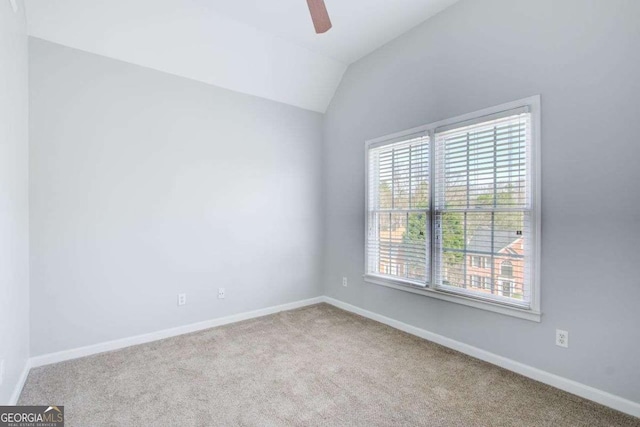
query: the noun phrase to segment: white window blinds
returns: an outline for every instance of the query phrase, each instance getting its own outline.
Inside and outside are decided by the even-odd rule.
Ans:
[[[530,169],[530,112],[523,108],[471,123],[435,130],[436,149],[435,208],[435,225],[436,229],[435,258],[436,263],[434,284],[441,289],[528,307],[531,299],[530,264],[531,213],[532,209]],[[474,284],[475,277],[483,277],[488,285],[480,289]],[[480,257],[484,258],[485,263],[475,262]]]
[[[532,310],[536,289],[533,282],[536,239],[532,129],[532,113],[529,104],[445,126],[421,127],[421,133],[372,143],[368,146],[366,274],[404,284]]]
[[[369,274],[401,278],[418,285],[425,285],[429,270],[430,220],[429,222],[430,204],[429,136],[421,135],[393,143],[371,148],[369,152],[368,191],[369,199],[367,252],[368,256],[367,269]]]

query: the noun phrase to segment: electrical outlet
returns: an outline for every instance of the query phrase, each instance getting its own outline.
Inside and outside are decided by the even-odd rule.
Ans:
[[[0,361],[0,386],[2,385],[4,381],[5,367],[5,360],[3,359],[1,360]]]
[[[225,297],[225,288],[219,288],[218,291],[218,298],[220,299],[224,299]]]
[[[568,348],[569,344],[569,333],[566,331],[561,330],[557,329],[556,332],[556,345],[561,347]]]
[[[347,277],[343,277],[342,280],[342,285],[343,287],[347,287],[348,285],[348,281]]]
[[[181,306],[186,304],[186,294],[184,293],[180,293],[182,294],[178,294],[178,306]]]

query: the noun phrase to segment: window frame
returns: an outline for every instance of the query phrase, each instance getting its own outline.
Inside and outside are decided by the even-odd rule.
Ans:
[[[498,105],[392,134],[365,141],[365,232],[364,279],[366,283],[383,286],[506,315],[537,322],[541,322],[540,291],[541,226],[541,100],[540,94],[530,97]],[[480,122],[492,115],[529,106],[531,131],[530,181],[532,195],[531,244],[533,249],[531,256],[531,302],[529,308],[519,306],[493,300],[484,299],[480,296],[463,295],[436,288],[432,282],[434,267],[435,250],[431,248],[430,261],[426,270],[432,272],[425,285],[413,283],[402,279],[368,273],[369,187],[369,152],[371,148],[395,143],[419,133],[425,133],[429,135],[430,170],[431,178],[429,183],[431,195],[429,206],[432,212],[429,218],[433,226],[434,187],[433,183],[435,147],[435,132],[437,128],[476,121]],[[434,234],[431,229],[431,239]]]

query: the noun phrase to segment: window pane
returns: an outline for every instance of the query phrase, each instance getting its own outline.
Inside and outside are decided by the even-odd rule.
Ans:
[[[526,268],[525,263],[525,254],[527,249],[528,221],[529,214],[524,212],[446,212],[438,215],[437,220],[440,244],[439,251],[440,268],[437,273],[436,282],[444,286],[462,289],[488,296],[498,296],[525,302],[529,301],[530,293],[525,287]]]
[[[374,273],[399,277],[421,282],[426,282],[427,272],[429,236],[428,213],[408,213],[376,212],[371,214],[370,222],[377,225],[378,239],[370,239],[368,250],[369,254],[377,254],[370,260],[369,271]]]
[[[435,203],[438,238],[436,285],[445,289],[497,300],[528,304],[531,299],[528,262],[530,258],[531,215],[530,166],[530,113],[521,110],[513,114],[457,127],[449,127],[436,134],[436,160]]]
[[[429,272],[430,251],[428,249],[430,242],[429,200],[430,200],[429,137],[423,135],[406,140],[369,149],[369,223],[367,253],[368,272],[406,280],[425,285]]]
[[[430,190],[429,185],[429,150],[428,137],[423,136],[405,141],[371,149],[369,155],[369,209],[429,209]]]
[[[450,131],[438,135],[437,140],[440,148],[437,153],[439,167],[436,185],[440,190],[438,194],[438,206],[450,208],[528,208],[528,168],[529,114],[522,114]]]

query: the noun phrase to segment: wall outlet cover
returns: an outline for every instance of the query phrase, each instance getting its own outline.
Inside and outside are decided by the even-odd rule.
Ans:
[[[181,306],[186,304],[186,294],[184,293],[180,293],[182,294],[178,294],[178,306]]]
[[[569,335],[568,331],[561,330],[557,329],[556,332],[556,345],[564,348],[568,348],[569,344]]]

